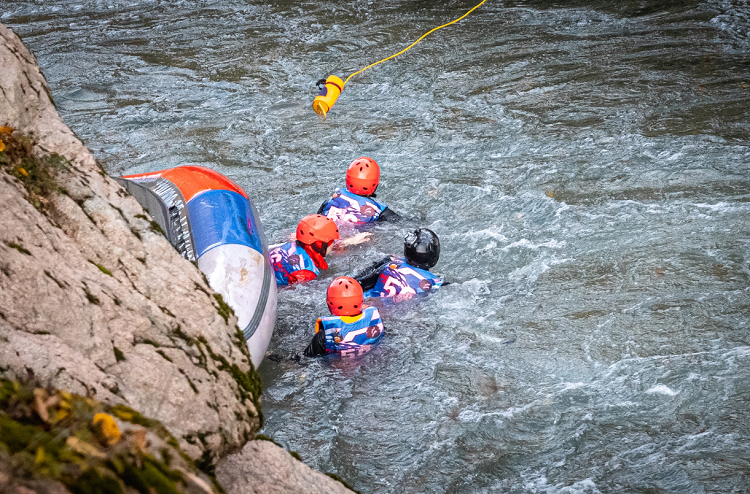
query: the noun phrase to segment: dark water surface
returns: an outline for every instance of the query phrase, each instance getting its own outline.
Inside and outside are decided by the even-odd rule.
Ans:
[[[433,34],[415,49],[354,79],[324,124],[310,109],[315,81],[332,73],[344,76],[407,45],[425,31],[465,13],[474,1],[218,2],[156,1],[3,1],[0,21],[14,28],[39,57],[61,114],[112,174],[134,173],[187,164],[208,165],[236,180],[252,195],[272,243],[284,241],[300,217],[313,211],[343,180],[346,164],[360,155],[373,156],[384,169],[378,197],[409,218],[403,224],[375,226],[375,241],[331,259],[331,268],[320,280],[280,294],[278,327],[270,350],[283,359],[263,362],[265,433],[295,451],[312,467],[340,475],[363,492],[460,493],[750,492],[750,6],[747,1],[504,2],[491,0],[461,23]],[[333,275],[346,274],[385,254],[400,251],[404,231],[418,224],[430,227],[442,237],[442,257],[436,269],[453,283],[428,298],[382,309],[389,333],[381,345],[357,361],[288,359],[310,340],[314,318],[325,313],[324,288]]]

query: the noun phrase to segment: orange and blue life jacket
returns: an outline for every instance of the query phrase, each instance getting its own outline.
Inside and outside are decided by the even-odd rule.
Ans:
[[[385,331],[378,309],[374,307],[365,307],[362,313],[356,316],[331,316],[319,318],[316,324],[316,333],[321,330],[325,332],[325,341],[326,353],[339,353],[344,355],[366,351],[373,345],[379,342]]]
[[[269,251],[269,258],[272,266],[275,272],[276,281],[278,286],[284,286],[289,285],[289,278],[291,274],[297,271],[304,270],[310,271],[317,276],[320,272],[318,267],[308,253],[294,241],[277,246]]]
[[[375,222],[383,211],[388,206],[369,197],[362,196],[337,188],[334,192],[332,198],[327,201],[322,208],[320,213],[337,222],[364,223],[368,223]]]
[[[364,293],[364,298],[379,297],[397,297],[397,300],[410,298],[415,295],[425,293],[443,284],[444,279],[426,270],[409,265],[404,259],[394,257],[391,261],[386,263],[380,274],[374,287]]]

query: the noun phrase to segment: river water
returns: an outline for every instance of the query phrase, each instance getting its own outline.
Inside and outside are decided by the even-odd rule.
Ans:
[[[37,55],[61,114],[112,174],[134,173],[187,164],[207,165],[235,179],[252,196],[271,243],[285,241],[301,216],[313,212],[343,180],[346,165],[361,154],[375,158],[384,169],[378,197],[407,218],[402,223],[374,226],[374,241],[331,257],[331,269],[317,281],[280,293],[278,325],[263,366],[265,433],[300,455],[310,467],[338,474],[362,492],[461,493],[750,492],[750,4],[746,1],[522,2],[491,0],[461,23],[435,33],[410,52],[354,78],[324,123],[310,109],[315,81],[332,73],[343,76],[402,48],[428,30],[463,14],[472,1],[245,2],[4,0],[0,21],[16,30]],[[292,360],[310,340],[314,318],[325,314],[324,288],[333,275],[349,274],[388,253],[401,252],[403,233],[420,224],[440,234],[443,252],[436,269],[452,283],[429,297],[381,309],[388,333],[380,346],[356,360]]]

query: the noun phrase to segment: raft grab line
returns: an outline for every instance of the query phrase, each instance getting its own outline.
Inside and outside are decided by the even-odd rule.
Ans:
[[[321,88],[319,95],[315,97],[312,107],[315,112],[325,120],[327,118],[327,114],[333,106],[351,78],[363,72],[368,69],[391,59],[408,51],[430,34],[438,30],[451,25],[460,21],[487,1],[483,0],[460,17],[450,22],[434,28],[423,35],[407,47],[399,52],[367,66],[351,74],[343,82],[339,77],[332,75],[325,79],[319,80],[316,85]]]

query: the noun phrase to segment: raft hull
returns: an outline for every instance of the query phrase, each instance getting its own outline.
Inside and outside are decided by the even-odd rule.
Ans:
[[[274,275],[268,259],[267,243],[257,213],[243,189],[226,177],[206,167],[186,166],[139,175],[124,176],[116,180],[127,189],[150,214],[161,227],[170,243],[188,260],[197,262],[199,269],[205,274],[210,285],[234,311],[238,319],[238,325],[246,339],[253,364],[257,367],[261,363],[271,338],[276,318],[277,293]]]

